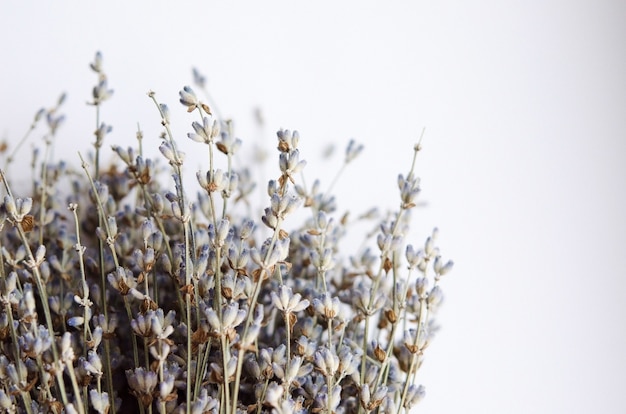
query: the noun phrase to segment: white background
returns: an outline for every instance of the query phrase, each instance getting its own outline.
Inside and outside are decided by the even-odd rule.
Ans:
[[[106,142],[133,145],[138,122],[146,134],[146,147],[158,148],[159,118],[146,93],[150,89],[177,114],[172,126],[188,154],[200,148],[185,138],[192,119],[178,103],[178,90],[190,82],[192,65],[208,76],[210,90],[222,113],[235,118],[237,131],[247,147],[264,146],[274,158],[275,132],[280,127],[300,130],[307,177],[321,176],[327,184],[342,156],[322,162],[320,149],[334,141],[341,150],[352,136],[367,146],[336,187],[341,208],[360,212],[373,205],[389,208],[398,206],[395,176],[409,168],[412,146],[425,126],[426,132],[418,164],[426,206],[416,211],[414,243],[420,244],[434,225],[439,226],[443,255],[456,261],[455,270],[442,282],[447,296],[439,318],[443,328],[427,354],[420,378],[428,393],[416,413],[623,413],[626,409],[623,397],[626,367],[624,324],[626,290],[624,168],[626,117],[626,6],[621,1],[442,1],[402,2],[239,2],[229,5],[164,2],[23,2],[0,6],[0,137],[14,143],[26,131],[37,108],[53,104],[62,90],[69,94],[64,110],[68,117],[58,136],[56,155],[76,160],[76,150],[87,151],[93,139],[94,109],[86,105],[96,78],[87,66],[99,49],[115,96],[103,106],[101,119],[115,128]],[[252,111],[260,105],[267,121],[263,134],[253,127]],[[200,157],[190,158],[190,175],[205,161]],[[12,174],[24,173],[24,168],[13,168]]]

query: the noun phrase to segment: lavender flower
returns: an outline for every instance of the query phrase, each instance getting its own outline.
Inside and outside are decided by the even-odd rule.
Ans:
[[[406,244],[410,222],[409,209],[415,206],[421,183],[413,167],[398,177],[400,208],[383,216],[371,208],[361,215],[335,215],[340,197],[331,192],[335,182],[363,150],[363,146],[350,139],[339,172],[325,192],[319,179],[304,177],[306,162],[298,131],[279,130],[274,178],[266,184],[254,182],[265,156],[238,154],[243,142],[235,136],[235,122],[217,117],[189,85],[179,91],[179,102],[189,111],[200,110],[185,144],[178,143],[171,110],[149,93],[164,127],[159,148],[162,157],[150,157],[141,130],[123,134],[137,137],[138,143],[111,147],[117,162],[106,166],[99,155],[112,126],[101,116],[100,105],[112,96],[103,67],[102,54],[98,52],[89,66],[98,76],[90,98],[96,110],[95,154],[81,159],[84,174],[77,174],[68,163],[34,160],[32,194],[14,197],[9,173],[2,173],[5,190],[0,211],[0,249],[6,273],[0,280],[0,336],[7,355],[0,355],[0,410],[10,412],[133,412],[234,414],[245,411],[258,413],[361,412],[395,413],[415,406],[426,394],[414,380],[437,330],[436,312],[443,302],[442,276],[449,274],[454,262],[443,258],[436,228],[421,247]],[[189,187],[180,145],[208,144],[207,165]],[[37,112],[33,125],[45,115],[48,123],[46,145],[52,145],[64,117],[58,110],[66,96],[62,94],[53,107]],[[355,220],[376,220],[376,230],[370,233],[346,255],[346,236]],[[194,84],[206,95],[205,78],[194,69]],[[262,202],[257,204],[254,190],[260,184]],[[193,204],[186,195],[197,192]],[[253,144],[252,151],[267,152]],[[256,228],[259,215],[264,226]]]

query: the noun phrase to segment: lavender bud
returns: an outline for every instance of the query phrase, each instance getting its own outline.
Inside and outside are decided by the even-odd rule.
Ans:
[[[96,389],[91,389],[89,392],[89,396],[93,409],[100,414],[105,414],[109,412],[110,406],[109,398],[108,393],[104,392],[99,393]]]
[[[422,385],[417,386],[415,385],[410,385],[407,394],[406,398],[404,402],[403,407],[408,410],[420,402],[424,398],[425,394],[425,387]]]
[[[180,99],[180,103],[188,107],[188,112],[192,112],[199,104],[196,94],[190,86],[185,86],[179,93]]]
[[[255,225],[254,221],[250,219],[246,219],[243,223],[240,230],[240,238],[243,240],[247,239],[252,233],[255,227]]]
[[[165,104],[159,104],[159,107],[161,111],[162,115],[162,121],[164,125],[166,125],[170,123],[170,112],[168,106]]]
[[[347,164],[353,160],[362,152],[363,148],[364,148],[362,144],[357,145],[354,139],[351,139],[347,147],[346,152],[345,163]]]

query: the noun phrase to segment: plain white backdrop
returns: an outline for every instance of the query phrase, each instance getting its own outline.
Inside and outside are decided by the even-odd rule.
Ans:
[[[102,107],[102,120],[114,127],[107,143],[133,145],[138,122],[146,134],[145,147],[158,151],[159,115],[145,94],[150,89],[176,113],[172,129],[184,141],[192,120],[178,104],[178,91],[191,81],[191,66],[207,75],[209,88],[222,113],[235,119],[237,131],[248,151],[255,145],[264,146],[274,157],[275,131],[281,127],[300,130],[308,179],[318,175],[328,182],[341,157],[322,162],[320,154],[326,145],[335,142],[341,151],[351,137],[367,146],[336,187],[341,210],[363,211],[373,204],[392,209],[398,205],[395,177],[409,168],[412,146],[425,126],[424,149],[417,163],[426,206],[415,212],[413,243],[420,243],[438,225],[443,256],[454,259],[457,266],[442,284],[447,297],[438,319],[443,329],[428,351],[420,377],[428,395],[415,413],[623,413],[626,407],[622,399],[626,369],[624,318],[626,314],[626,204],[624,196],[626,140],[626,4],[615,0],[480,1],[396,2],[193,2],[24,2],[0,5],[0,137],[14,144],[27,129],[37,108],[52,105],[61,91],[67,91],[66,120],[57,142],[57,156],[76,161],[76,150],[89,150],[95,123],[93,108],[86,105],[96,78],[87,66],[99,49],[115,96]],[[262,134],[254,125],[252,113],[262,107],[266,122]],[[191,155],[190,174],[205,161]],[[197,143],[183,143],[186,153],[197,152]]]

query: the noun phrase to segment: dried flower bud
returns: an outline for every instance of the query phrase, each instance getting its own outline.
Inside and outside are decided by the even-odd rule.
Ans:
[[[220,134],[221,139],[216,145],[218,149],[223,153],[227,155],[234,155],[238,150],[242,144],[241,140],[237,138],[233,138],[229,133],[222,131]]]
[[[94,144],[96,148],[100,148],[105,137],[108,134],[112,131],[112,126],[101,123],[97,130],[94,133],[95,137],[96,135],[96,140]]]
[[[170,124],[170,114],[169,107],[165,104],[159,104],[159,108],[161,112],[162,116],[162,125],[166,125]]]
[[[433,268],[435,272],[439,277],[444,275],[449,272],[452,268],[454,264],[453,261],[449,260],[444,264],[442,258],[441,260],[441,256],[436,256],[433,264]]]
[[[195,132],[196,133],[188,133],[188,137],[194,141],[211,145],[216,137],[220,134],[220,128],[219,124],[216,120],[212,120],[208,117],[204,117],[202,124],[195,122],[192,123],[192,126]]]
[[[250,219],[246,219],[241,226],[240,230],[239,237],[243,240],[247,239],[252,233],[255,227],[255,225],[254,221]]]
[[[408,389],[407,395],[404,401],[403,407],[408,410],[419,403],[425,396],[425,387],[422,385],[417,386],[415,385],[410,385]]]
[[[184,86],[183,90],[179,91],[180,100],[179,100],[181,104],[188,107],[187,112],[191,112],[197,108],[200,104],[194,91],[190,86]]]
[[[167,141],[163,141],[159,147],[159,149],[164,156],[169,162],[172,166],[182,166],[184,161],[185,156],[184,153],[175,150],[173,146]]]
[[[146,407],[151,404],[153,397],[153,392],[157,384],[158,380],[157,374],[154,372],[141,367],[131,370],[127,370],[126,374],[130,388],[135,392],[142,404]]]
[[[293,294],[292,289],[282,284],[279,289],[279,293],[271,292],[272,301],[275,307],[284,313],[293,313],[298,312],[303,310],[309,306],[309,301],[305,299],[303,300],[301,295],[299,293]]]
[[[100,51],[97,51],[95,55],[94,62],[90,63],[90,67],[93,71],[97,73],[101,73],[103,69],[102,66],[102,55]]]
[[[339,297],[331,297],[330,293],[326,292],[319,298],[315,298],[313,301],[313,306],[315,311],[327,319],[332,319],[336,317],[338,313],[339,309]]]
[[[92,93],[93,99],[94,97],[93,105],[98,105],[112,96],[114,91],[112,89],[108,89],[108,86],[106,78],[99,81],[97,86],[94,87]]]
[[[428,289],[428,279],[425,277],[421,277],[416,279],[416,289],[418,294],[420,298],[422,298],[426,297],[426,293]]]
[[[298,145],[299,139],[299,135],[298,131],[282,130],[277,131],[277,136],[279,141],[278,148],[280,152],[289,152],[296,149]]]
[[[99,392],[95,389],[92,388],[89,392],[89,396],[93,409],[100,414],[107,414],[110,409],[110,403],[108,393],[104,392]]]
[[[203,89],[205,88],[206,80],[205,76],[202,75],[197,69],[198,68],[194,68],[193,67],[192,72],[194,83],[198,86]]]
[[[362,144],[356,144],[355,140],[351,139],[346,149],[346,153],[345,162],[347,164],[356,158],[362,151],[364,147]]]

